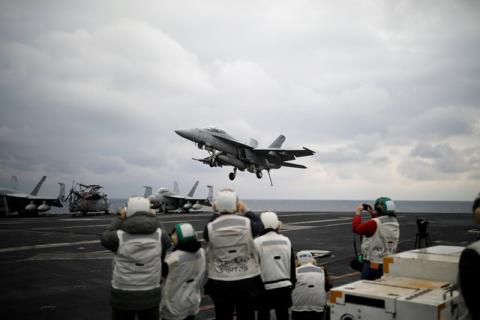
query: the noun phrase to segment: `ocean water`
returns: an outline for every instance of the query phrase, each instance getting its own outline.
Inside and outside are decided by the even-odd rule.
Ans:
[[[259,200],[257,199],[253,200],[245,199],[244,201],[250,210],[255,211],[266,211],[268,210],[282,212],[288,211],[317,212],[353,212],[359,203],[368,203],[373,205],[374,200]],[[471,213],[472,202],[460,201],[395,201],[397,212],[406,213],[426,213]],[[110,199],[110,210],[112,211],[125,205],[128,199]],[[211,209],[205,208],[206,212]]]

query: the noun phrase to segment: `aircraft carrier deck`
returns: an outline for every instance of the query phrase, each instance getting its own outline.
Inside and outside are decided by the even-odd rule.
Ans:
[[[72,218],[68,214],[34,218],[21,218],[11,217],[0,220],[0,274],[1,280],[0,303],[0,319],[110,319],[109,295],[112,254],[104,249],[99,242],[99,237],[104,227],[108,225],[113,217],[109,216],[92,216]],[[360,275],[347,266],[353,255],[351,225],[353,211],[344,213],[312,212],[280,212],[279,216],[285,226],[283,233],[290,238],[295,251],[304,250],[331,250],[331,256],[317,259],[319,263],[326,266],[335,286],[358,280]],[[398,213],[401,230],[399,251],[413,249],[417,231],[416,218],[424,218],[430,222],[429,232],[433,245],[465,245],[475,240],[476,235],[469,232],[474,226],[471,214],[459,213],[404,213]],[[203,213],[158,215],[166,230],[170,231],[175,223],[187,221],[193,224],[196,230],[202,230],[212,213]],[[210,298],[206,297],[202,301],[201,311],[197,319],[210,319],[214,317],[213,308]]]

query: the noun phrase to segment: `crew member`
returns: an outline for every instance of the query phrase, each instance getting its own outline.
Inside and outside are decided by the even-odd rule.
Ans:
[[[280,230],[281,224],[275,212],[263,212],[260,217],[264,227],[263,235],[255,239],[255,243],[258,249],[261,268],[261,275],[265,290],[260,301],[259,312],[259,320],[270,320],[270,310],[274,308],[276,315],[276,319],[280,320],[289,319],[288,308],[292,305],[291,294],[292,288],[296,281],[295,272],[295,260],[290,240],[286,237],[280,234]]]
[[[362,253],[364,257],[362,273],[362,279],[373,280],[380,278],[383,274],[383,258],[395,253],[398,245],[400,232],[399,225],[395,215],[395,204],[389,197],[380,197],[375,202],[373,210],[369,208],[368,210],[372,215],[372,219],[362,224],[361,214],[364,207],[362,204],[358,205],[352,222],[352,226],[353,232],[363,236],[362,245]]]
[[[133,197],[128,200],[127,207],[121,211],[120,217],[115,219],[112,223],[101,235],[101,242],[104,247],[114,252],[111,291],[112,319],[129,319],[134,320],[137,314],[139,320],[159,320],[159,305],[161,297],[161,291],[160,282],[162,270],[162,262],[170,243],[168,236],[159,223],[150,207],[150,201],[142,197]]]
[[[201,300],[201,287],[203,286],[206,273],[206,263],[205,252],[197,238],[194,228],[190,223],[180,223],[176,224],[171,234],[171,240],[174,245],[173,252],[166,257],[165,262],[168,267],[168,272],[165,283],[162,290],[162,297],[160,307],[160,314],[162,319],[175,320],[185,319],[186,320],[193,320],[198,313]]]
[[[291,308],[293,320],[310,320],[323,319],[327,300],[326,295],[332,286],[331,285],[326,271],[324,268],[316,266],[316,261],[309,251],[301,251],[297,253],[297,264],[296,275],[297,281],[294,289],[292,293],[292,298],[293,304]]]
[[[461,255],[459,263],[459,283],[461,292],[466,305],[472,319],[476,320],[480,319],[480,307],[478,303],[478,289],[480,286],[480,240],[477,240],[464,249]],[[473,213],[474,219],[477,224],[480,224],[480,193],[479,193],[473,204]]]
[[[253,212],[248,212],[245,205],[239,199],[236,193],[230,189],[225,189],[219,192],[212,208],[215,213],[204,229],[204,238],[207,242],[207,266],[208,280],[204,291],[211,296],[215,306],[216,320],[232,319],[235,311],[236,318],[240,320],[255,318],[255,305],[263,287],[260,275],[260,269],[258,257],[253,238],[262,231],[260,219]]]

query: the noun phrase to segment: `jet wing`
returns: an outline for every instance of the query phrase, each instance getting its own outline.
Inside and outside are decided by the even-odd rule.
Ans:
[[[253,147],[247,144],[242,143],[234,139],[229,138],[224,136],[220,134],[215,133],[211,133],[212,137],[213,135],[214,137],[224,141],[225,142],[238,146],[243,147],[249,149],[253,149]]]
[[[62,203],[61,202],[58,198],[51,197],[33,196],[30,195],[26,198],[29,200],[38,205],[44,203],[45,203],[51,206],[63,207]]]
[[[303,147],[303,149],[284,149],[274,148],[256,149],[252,150],[255,152],[265,156],[268,159],[274,161],[278,160],[285,161],[294,160],[298,157],[303,157],[313,155],[315,152],[307,148]]]
[[[21,193],[12,193],[4,195],[8,198],[19,199],[23,199],[27,201],[33,202],[35,204],[39,205],[45,203],[51,206],[63,207],[63,206],[58,198],[50,197],[46,197],[30,195],[25,194]]]
[[[206,198],[195,198],[189,197],[184,200],[188,200],[190,202],[195,202],[200,204],[204,206],[211,206],[211,202]]]
[[[176,202],[178,206],[182,206],[187,203],[190,202],[190,203],[195,202],[205,206],[211,206],[211,202],[206,198],[200,198],[192,197],[177,195],[164,195],[164,197],[170,199],[174,199]]]

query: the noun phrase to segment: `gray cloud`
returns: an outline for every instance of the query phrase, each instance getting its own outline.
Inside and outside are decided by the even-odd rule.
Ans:
[[[434,6],[423,1],[386,3],[381,1],[327,3],[314,1],[244,1],[240,3],[183,1],[179,3],[152,1],[140,6],[128,3],[83,1],[81,5],[51,0],[41,4],[0,2],[0,182],[7,182],[12,173],[34,184],[38,176],[46,173],[51,181],[76,179],[88,183],[102,183],[115,197],[136,193],[146,184],[171,186],[174,179],[187,188],[197,179],[220,186],[232,186],[248,197],[297,197],[354,198],[382,187],[395,189],[394,198],[444,198],[452,195],[447,186],[431,195],[429,181],[462,181],[455,187],[467,196],[472,185],[478,185],[480,122],[479,3],[472,1],[437,1]],[[191,143],[175,135],[174,128],[219,125],[243,142],[255,137],[262,147],[268,145],[279,133],[287,136],[286,147],[308,147],[318,151],[315,157],[298,160],[310,167],[305,171],[286,169],[274,172],[275,189],[245,174],[232,184],[225,178],[229,169],[212,169],[190,159],[206,156]],[[378,185],[367,184],[366,177],[380,177]],[[418,186],[403,191],[405,180]],[[327,182],[337,186],[325,190],[320,186]]]
[[[448,179],[446,180],[465,178],[465,174],[477,174],[480,168],[480,163],[478,153],[480,146],[474,149],[454,149],[448,144],[437,144],[439,145],[421,143],[415,146],[411,151],[409,157],[405,158],[399,166],[399,173],[416,180],[437,180]]]

